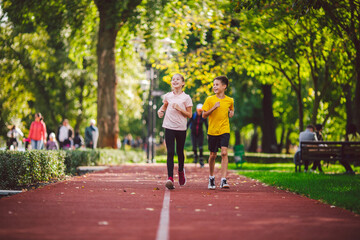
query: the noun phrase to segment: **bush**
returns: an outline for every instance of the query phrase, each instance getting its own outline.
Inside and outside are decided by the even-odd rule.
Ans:
[[[0,188],[14,188],[20,186],[24,186],[52,180],[56,180],[64,177],[65,173],[64,171],[65,167],[64,163],[65,155],[64,151],[40,151],[35,150],[26,152],[12,151],[0,151]]]
[[[55,151],[35,150],[23,152],[19,151],[0,151],[0,189],[12,189],[32,185],[43,182],[48,182],[51,180],[58,180],[62,178],[67,174],[73,175],[77,173],[77,167],[82,166],[113,165],[117,165],[122,164],[128,161],[135,162],[139,162],[145,160],[145,155],[143,151],[127,151],[111,149],[98,149],[94,150],[88,149],[82,150],[72,150],[62,151],[64,150]]]

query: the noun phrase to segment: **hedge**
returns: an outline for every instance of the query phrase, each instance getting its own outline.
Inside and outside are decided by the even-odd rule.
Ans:
[[[12,189],[19,188],[44,182],[48,182],[52,180],[58,180],[64,178],[66,174],[76,174],[78,166],[91,166],[102,165],[121,164],[128,161],[137,162],[141,161],[145,159],[143,151],[128,151],[108,149],[98,149],[96,150],[79,150],[65,151],[61,150],[57,151],[33,150],[23,152],[19,151],[0,151],[0,189]]]
[[[65,176],[65,170],[64,160],[66,152],[62,151],[38,151],[34,150],[25,152],[15,151],[0,151],[0,189],[9,189],[41,182],[47,182],[53,179],[59,179]]]

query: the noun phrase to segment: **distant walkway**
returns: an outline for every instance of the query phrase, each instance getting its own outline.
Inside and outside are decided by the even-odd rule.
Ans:
[[[358,239],[360,232],[360,217],[348,211],[276,189],[231,173],[228,181],[231,186],[230,190],[222,190],[218,188],[219,178],[217,174],[217,187],[215,191],[207,189],[208,168],[196,168],[192,165],[186,165],[187,185],[181,188],[177,183],[174,191],[165,190],[166,168],[164,164],[144,165],[128,165],[113,167],[103,171],[72,178],[68,180],[12,196],[0,199],[0,239],[92,239],[166,239],[175,240],[248,239],[342,239]],[[162,224],[159,228],[160,216]]]

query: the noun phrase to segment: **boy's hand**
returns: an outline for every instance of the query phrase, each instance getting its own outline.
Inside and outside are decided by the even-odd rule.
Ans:
[[[220,102],[216,102],[214,105],[214,109],[215,109],[219,107],[220,107]]]
[[[234,111],[233,110],[229,110],[229,116],[231,119],[234,115]]]

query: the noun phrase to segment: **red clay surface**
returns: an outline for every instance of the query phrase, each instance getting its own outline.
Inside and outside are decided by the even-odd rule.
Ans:
[[[165,164],[149,165],[125,165],[77,177],[41,188],[0,199],[0,240],[12,239],[155,239],[160,218],[165,189],[166,169]],[[170,240],[205,239],[315,239],[359,239],[360,232],[360,217],[348,211],[328,205],[271,187],[229,172],[228,181],[231,185],[230,191],[218,189],[219,177],[216,173],[217,190],[207,190],[208,168],[201,169],[192,165],[186,165],[187,185],[181,188],[176,182],[176,189],[170,192],[170,229],[169,236]]]

